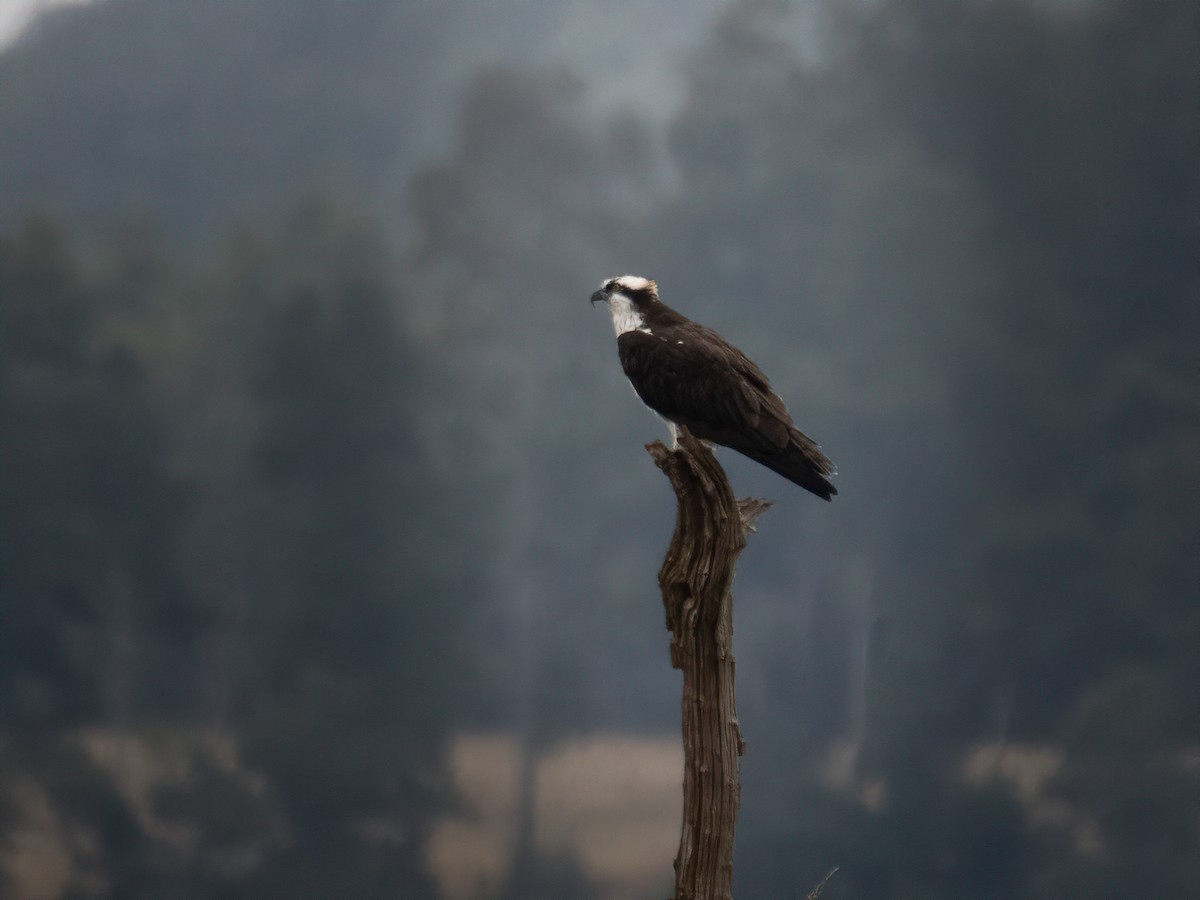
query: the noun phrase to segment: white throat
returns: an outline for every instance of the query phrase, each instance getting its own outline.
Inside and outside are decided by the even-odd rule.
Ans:
[[[633,331],[640,331],[647,334],[653,333],[646,325],[643,317],[628,297],[618,292],[614,292],[610,295],[608,303],[616,336]]]

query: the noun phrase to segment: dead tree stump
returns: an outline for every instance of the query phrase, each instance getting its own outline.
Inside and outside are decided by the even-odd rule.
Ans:
[[[731,897],[733,846],[740,791],[739,758],[745,749],[736,714],[734,660],[732,654],[732,584],[736,563],[756,518],[771,505],[767,500],[735,500],[727,477],[710,449],[681,427],[679,448],[671,451],[658,441],[646,446],[657,465],[668,477],[678,500],[675,530],[658,577],[670,632],[671,665],[683,671],[682,728],[685,772],[683,817],[680,843],[675,862],[676,882],[674,900],[723,900]]]

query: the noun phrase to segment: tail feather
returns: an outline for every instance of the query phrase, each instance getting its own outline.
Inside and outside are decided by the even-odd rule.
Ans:
[[[817,444],[793,426],[789,427],[786,444],[782,447],[775,446],[769,437],[760,433],[748,435],[743,431],[728,429],[713,429],[702,422],[675,419],[675,424],[685,427],[696,437],[730,448],[767,467],[801,487],[828,501],[839,492],[826,477],[836,474],[836,467],[821,451]]]
[[[736,448],[746,456],[767,467],[801,487],[829,502],[838,492],[826,477],[837,473],[831,461],[821,452],[816,444],[798,431],[794,431],[786,447],[780,449]]]

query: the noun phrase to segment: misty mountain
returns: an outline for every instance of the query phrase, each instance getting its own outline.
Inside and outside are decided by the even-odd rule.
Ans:
[[[631,78],[646,109],[667,111],[678,100],[674,60],[710,17],[714,3],[702,4],[681,23],[666,4],[617,3],[598,10],[570,4],[327,3],[322,0],[273,0],[232,6],[215,2],[165,4],[149,0],[98,0],[85,6],[51,10],[0,56],[0,78],[6,86],[0,129],[7,139],[0,174],[6,186],[0,205],[0,221],[12,223],[26,207],[58,210],[88,228],[107,227],[138,216],[160,223],[176,238],[203,239],[233,219],[281,212],[296,195],[316,190],[343,192],[392,222],[400,215],[408,179],[419,164],[447,150],[459,95],[474,71],[498,63],[562,67],[585,74],[599,109],[629,98]]]

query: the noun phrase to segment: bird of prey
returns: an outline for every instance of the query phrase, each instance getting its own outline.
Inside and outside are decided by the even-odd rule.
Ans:
[[[814,442],[795,427],[782,399],[772,390],[766,376],[751,360],[712,330],[689,320],[660,301],[656,282],[640,276],[626,275],[605,280],[591,298],[591,303],[606,303],[611,314],[622,367],[640,399],[667,422],[674,443],[678,441],[677,426],[684,426],[699,439],[732,448],[827,501],[838,492],[827,478],[836,473],[833,465]]]

